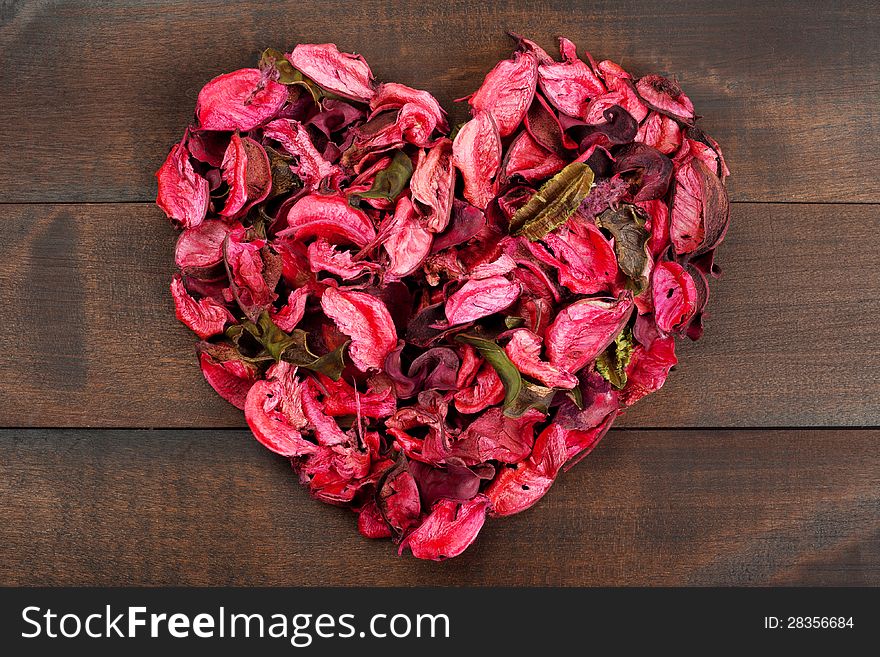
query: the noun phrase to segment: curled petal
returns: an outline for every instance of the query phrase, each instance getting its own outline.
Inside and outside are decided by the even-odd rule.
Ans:
[[[272,320],[282,331],[289,332],[293,331],[294,329],[304,317],[306,305],[308,299],[309,291],[307,287],[301,287],[291,291],[288,296],[287,302],[281,309],[277,310],[271,309],[270,314]]]
[[[505,388],[495,369],[489,364],[484,362],[476,374],[474,384],[460,389],[454,395],[455,408],[461,413],[466,414],[476,414],[490,407],[501,403],[505,397]]]
[[[207,347],[203,345],[199,356],[201,369],[205,379],[223,399],[240,409],[244,409],[248,392],[257,380],[259,372],[253,364],[243,361],[235,349],[231,347],[222,351],[226,354],[212,353],[218,351],[214,345]]]
[[[527,458],[532,451],[534,440],[534,426],[545,418],[544,414],[534,409],[527,410],[522,416],[515,418],[506,416],[500,407],[492,407],[474,420],[460,436],[453,447],[451,456],[458,457],[468,466],[492,460],[496,460],[503,463],[517,463]]]
[[[445,112],[435,98],[428,91],[419,90],[397,83],[386,83],[381,85],[376,95],[370,102],[373,117],[387,110],[397,110],[397,116],[394,125],[401,139],[420,147],[431,147],[434,143],[433,135],[436,129],[445,132],[448,128]]]
[[[477,495],[471,500],[461,503],[450,500],[442,500],[436,503],[431,512],[420,526],[401,542],[400,552],[409,547],[414,556],[421,559],[440,560],[457,556],[463,552],[476,538],[485,521],[490,501],[483,495]]]
[[[608,347],[629,319],[633,307],[632,294],[625,293],[616,299],[611,300],[590,298],[577,301],[561,310],[549,328],[545,339],[547,353],[551,363],[572,373],[576,373],[593,360]]]
[[[509,147],[502,167],[503,177],[506,181],[515,176],[519,177],[529,183],[534,183],[550,177],[561,171],[567,162],[555,153],[546,149],[532,137],[528,131],[523,131],[517,136]]]
[[[301,386],[296,377],[296,369],[285,364],[281,367],[270,370],[269,379],[256,382],[248,392],[245,408],[245,418],[258,441],[273,452],[289,457],[299,457],[314,453],[316,445],[302,438],[301,430],[306,429],[307,423],[302,411]]]
[[[332,242],[352,243],[362,247],[375,239],[376,235],[374,226],[368,216],[362,211],[349,205],[345,197],[338,195],[329,195],[311,194],[300,198],[291,208],[287,216],[288,227],[278,233],[278,237],[291,237],[297,240],[302,240],[312,237],[322,237]]]
[[[475,112],[486,111],[493,116],[500,136],[504,137],[514,132],[523,119],[533,99],[538,78],[537,57],[533,52],[515,52],[513,58],[501,61],[488,73],[482,85],[469,101]]]
[[[696,310],[697,290],[693,279],[682,266],[675,262],[665,261],[657,264],[654,270],[652,282],[654,311],[658,328],[666,334],[686,324],[693,316]]]
[[[246,240],[246,229],[240,226],[229,233],[225,241],[224,255],[232,291],[241,308],[249,318],[254,319],[278,298],[274,290],[274,283],[270,285],[265,276],[266,269],[262,254],[262,250],[265,245],[265,240]]]
[[[381,270],[381,265],[365,260],[355,261],[350,251],[346,250],[339,250],[325,239],[319,238],[308,246],[308,257],[310,269],[314,273],[325,271],[339,277],[344,281],[355,279],[365,274]]]
[[[183,141],[173,146],[165,161],[156,174],[158,185],[157,204],[173,222],[184,228],[192,228],[201,224],[207,213],[210,197],[209,182],[195,171],[189,159],[189,154]]]
[[[312,379],[306,379],[301,386],[301,405],[304,416],[313,430],[319,445],[326,446],[343,445],[350,442],[349,436],[340,428],[335,419],[327,414],[324,409],[323,404],[318,401],[319,390]]]
[[[578,385],[578,380],[576,376],[541,359],[542,341],[541,337],[526,329],[516,329],[511,335],[511,339],[505,347],[505,351],[512,362],[521,373],[534,378],[549,387],[571,389]]]
[[[306,190],[311,191],[316,191],[323,180],[338,178],[343,174],[340,169],[325,158],[315,147],[305,127],[297,121],[286,119],[278,119],[266,125],[264,129],[264,137],[278,142],[288,154],[296,158],[296,164],[291,165],[291,169],[301,179]]]
[[[677,122],[669,117],[652,111],[641,125],[636,136],[636,141],[644,143],[667,155],[673,153],[680,147],[682,139],[682,131]]]
[[[662,387],[670,370],[677,362],[675,351],[675,342],[672,336],[654,339],[649,348],[638,344],[627,367],[627,384],[621,392],[621,400],[627,407],[645,396],[658,390]]]
[[[285,86],[263,76],[259,69],[242,69],[237,71],[216,77],[205,85],[199,94],[196,109],[196,113],[200,128],[204,130],[227,131],[249,131],[274,117],[281,109],[288,97],[288,92]]]
[[[503,310],[513,304],[521,293],[521,285],[502,276],[491,276],[487,278],[469,280],[455,293],[447,301],[445,309],[446,318],[451,325],[460,324],[475,320]]]
[[[493,181],[501,166],[502,146],[498,130],[492,115],[487,112],[477,112],[473,119],[464,124],[457,134],[453,143],[453,162],[460,171],[464,182],[464,197],[473,205],[484,211],[496,194]]]
[[[700,255],[714,248],[723,238],[729,222],[729,203],[726,189],[721,181],[700,159],[692,158],[677,168],[675,175],[676,184],[670,216],[670,235],[676,253]]]
[[[227,322],[235,324],[235,319],[226,307],[208,296],[197,301],[189,295],[179,274],[175,274],[171,283],[171,292],[175,303],[176,315],[179,320],[203,339],[222,333]]]
[[[319,375],[321,384],[325,391],[323,402],[323,412],[333,417],[348,416],[361,416],[371,418],[382,418],[392,416],[397,411],[397,400],[394,394],[394,390],[390,385],[370,387],[367,392],[360,393],[342,378],[334,381],[323,375]]]
[[[286,57],[294,67],[324,89],[340,96],[362,102],[369,102],[375,93],[372,82],[373,76],[368,64],[360,55],[341,53],[334,44],[299,44]]]
[[[356,367],[365,372],[371,368],[380,369],[384,366],[386,357],[397,345],[397,333],[391,317],[384,303],[379,299],[367,293],[347,290],[338,290],[331,287],[326,289],[321,299],[321,306],[327,316],[332,319],[341,332],[349,336],[352,342],[348,352]]]
[[[243,138],[236,133],[232,137],[223,159],[222,168],[223,179],[229,186],[226,202],[219,214],[229,217],[237,215],[265,199],[269,194],[271,187],[271,176],[269,160],[265,150],[255,141],[247,137]]]
[[[578,231],[563,229],[545,236],[544,242],[554,254],[554,258],[542,260],[546,263],[557,268],[560,283],[576,294],[593,294],[610,290],[618,272],[617,259],[611,244],[594,224],[584,222]]]
[[[660,113],[688,124],[692,124],[695,118],[694,107],[690,99],[686,96],[677,82],[658,75],[649,75],[641,78],[636,84],[636,90],[646,105]]]
[[[609,91],[617,92],[620,96],[619,104],[630,114],[634,117],[637,122],[642,122],[650,111],[636,92],[632,76],[621,67],[612,61],[606,60],[598,63],[597,68],[602,76]]]
[[[388,524],[383,517],[375,500],[372,499],[358,510],[358,528],[360,533],[365,537],[371,539],[391,538],[392,534]]]

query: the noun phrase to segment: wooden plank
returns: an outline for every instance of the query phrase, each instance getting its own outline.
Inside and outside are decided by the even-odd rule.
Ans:
[[[194,336],[175,320],[167,286],[173,267],[172,251],[175,235],[156,207],[144,204],[94,205],[20,205],[3,207],[7,238],[0,248],[0,256],[7,264],[0,273],[0,302],[6,313],[0,325],[0,367],[5,374],[0,381],[0,426],[193,427],[244,426],[242,414],[216,396],[202,378],[194,358]],[[628,426],[655,427],[698,426],[880,426],[880,344],[875,335],[880,303],[875,255],[880,249],[877,225],[878,206],[735,204],[731,231],[718,256],[726,275],[713,286],[706,336],[699,342],[680,344],[680,363],[663,390],[634,407],[622,421]]]
[[[475,545],[460,558],[439,565],[396,556],[392,543],[360,538],[351,513],[311,500],[298,485],[286,462],[263,449],[244,431],[170,431],[8,430],[0,432],[0,544],[0,585],[729,585],[879,585],[880,577],[880,430],[819,430],[613,431],[593,454],[562,478],[536,507],[515,517],[489,521]]]
[[[880,167],[880,128],[876,108],[880,102],[880,16],[871,0],[828,3],[794,0],[769,3],[759,0],[725,3],[620,0],[585,4],[574,0],[477,4],[464,0],[435,3],[409,3],[369,0],[354,3],[289,1],[260,4],[241,2],[81,2],[3,2],[0,11],[0,85],[1,201],[145,201],[154,197],[153,173],[189,119],[201,84],[220,73],[250,65],[267,44],[288,49],[298,42],[332,42],[365,55],[379,78],[428,88],[447,106],[476,88],[486,71],[511,48],[505,29],[530,35],[551,49],[557,34],[567,35],[599,57],[620,61],[637,74],[656,72],[676,75],[706,118],[702,125],[723,144],[733,170],[732,197],[739,200],[880,202],[880,178],[869,174]],[[452,114],[460,120],[466,111],[459,105]]]

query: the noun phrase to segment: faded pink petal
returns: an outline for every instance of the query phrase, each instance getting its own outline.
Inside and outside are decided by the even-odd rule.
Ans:
[[[561,310],[547,332],[544,344],[551,363],[571,373],[576,373],[596,358],[604,349],[608,347],[629,319],[633,306],[632,295],[628,292],[613,300],[593,298],[584,299],[573,303]]]
[[[286,457],[302,457],[315,453],[317,446],[302,437],[301,431],[307,427],[307,421],[303,413],[302,400],[302,387],[296,377],[296,370],[285,363],[285,367],[280,368],[266,380],[257,381],[249,390],[244,410],[247,422],[257,440],[271,451]]]
[[[541,359],[541,354],[543,343],[542,338],[527,329],[518,329],[512,332],[510,340],[505,347],[505,351],[512,362],[520,372],[535,379],[549,387],[568,389],[574,388],[579,383],[576,376]]]
[[[412,551],[413,556],[422,559],[440,560],[457,556],[463,552],[474,540],[485,522],[489,501],[484,495],[478,495],[471,500],[460,503],[449,500],[442,500],[436,503],[432,511],[418,528],[407,536],[400,544],[400,553],[407,547]]]
[[[501,61],[487,74],[483,83],[476,93],[470,98],[469,103],[475,112],[485,111],[491,114],[494,119],[500,136],[504,137],[513,133],[522,121],[533,99],[537,81],[537,57],[533,52],[515,52],[513,58]]]
[[[192,228],[202,224],[207,212],[210,196],[208,181],[196,172],[189,160],[189,154],[183,141],[173,146],[167,158],[156,174],[158,185],[157,204],[174,223],[184,228]]]
[[[389,264],[385,272],[386,280],[392,280],[402,278],[414,272],[419,268],[430,253],[433,240],[433,234],[423,227],[416,211],[410,199],[403,195],[398,201],[395,209],[391,231],[383,244],[383,248],[387,252],[389,259]]]
[[[433,147],[420,157],[413,173],[410,183],[412,199],[426,208],[426,226],[431,232],[438,233],[444,231],[449,223],[454,197],[455,173],[452,156],[452,142],[444,137]]]
[[[179,320],[203,339],[222,333],[226,323],[235,323],[235,319],[226,307],[208,296],[197,301],[186,291],[180,274],[174,274],[170,287],[175,305],[176,315]]]
[[[500,168],[502,149],[499,133],[491,114],[487,112],[477,112],[475,116],[460,129],[453,143],[453,162],[460,171],[464,182],[464,196],[473,205],[484,211],[495,195],[493,181]]]
[[[520,296],[521,286],[518,282],[513,282],[502,276],[492,276],[484,279],[470,279],[455,293],[448,299],[445,308],[446,319],[451,325],[460,324],[479,319],[508,308]]]
[[[308,258],[311,271],[315,273],[325,271],[339,277],[344,281],[354,279],[368,273],[381,271],[381,265],[367,260],[354,261],[351,251],[345,250],[339,250],[323,238],[319,238],[308,246]]]
[[[618,92],[620,96],[619,104],[638,122],[642,122],[648,114],[649,110],[637,94],[631,75],[611,60],[606,60],[599,63],[597,67],[604,79],[608,90]]]
[[[465,414],[475,414],[502,402],[505,396],[504,386],[495,369],[487,363],[483,362],[476,374],[474,382],[466,388],[459,384],[459,389],[454,395],[454,403],[458,412]]]
[[[335,44],[299,44],[286,57],[294,67],[321,87],[339,96],[362,102],[369,102],[375,93],[372,82],[373,76],[369,66],[360,55],[341,53]]]
[[[367,293],[348,290],[338,290],[329,286],[325,291],[321,299],[321,306],[327,316],[332,319],[340,331],[351,338],[351,344],[348,351],[352,361],[358,369],[365,372],[371,369],[382,369],[387,356],[397,346],[397,334],[391,317],[384,303],[379,299]]]
[[[322,237],[334,243],[351,243],[362,247],[376,238],[375,229],[370,219],[362,210],[352,207],[344,196],[312,194],[300,198],[291,208],[287,216],[288,227],[278,233],[278,237],[291,237],[297,240],[303,240],[312,237]]]
[[[658,75],[649,75],[641,78],[636,84],[636,90],[646,104],[653,109],[675,119],[688,123],[693,123],[695,117],[693,104],[676,82]]]
[[[207,83],[199,93],[196,110],[200,128],[204,130],[231,131],[249,131],[274,117],[287,100],[288,92],[285,86],[270,79],[265,79],[260,70],[248,68],[219,76]]]
[[[433,146],[435,141],[433,137],[435,130],[445,132],[448,128],[446,113],[435,98],[428,91],[419,90],[397,83],[385,83],[380,86],[376,95],[370,102],[372,112],[371,117],[388,110],[399,110],[394,126],[402,139],[417,146],[425,148]]]
[[[175,262],[180,269],[185,271],[210,269],[220,264],[223,259],[223,243],[231,228],[228,224],[220,220],[208,219],[196,226],[183,231],[178,239],[175,250]]]
[[[538,67],[539,83],[541,90],[549,102],[560,111],[573,117],[584,118],[589,100],[606,92],[605,87],[592,71],[589,66],[576,56],[574,45],[566,39],[560,39],[560,48],[564,56],[564,61],[544,64]]]

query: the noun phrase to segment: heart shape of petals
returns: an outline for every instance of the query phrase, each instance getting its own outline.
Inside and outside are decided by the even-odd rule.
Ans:
[[[696,126],[695,107],[676,81],[652,74],[637,78],[613,62],[579,56],[574,43],[562,37],[558,61],[531,40],[517,36],[514,55],[498,63],[467,101],[473,118],[451,132],[446,113],[430,93],[393,82],[378,83],[365,59],[328,44],[299,44],[289,53],[266,49],[257,65],[210,80],[199,94],[194,118],[159,169],[157,203],[179,232],[171,288],[177,318],[198,336],[197,356],[206,381],[226,400],[241,409],[257,441],[290,462],[300,481],[316,499],[353,510],[363,536],[390,539],[417,558],[438,560],[457,556],[473,542],[488,518],[515,514],[537,503],[559,475],[591,451],[626,407],[660,388],[676,362],[675,339],[701,337],[710,278],[719,274],[713,258],[729,222],[725,161],[718,144]]]

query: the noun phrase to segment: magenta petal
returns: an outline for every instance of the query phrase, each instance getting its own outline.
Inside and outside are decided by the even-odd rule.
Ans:
[[[485,521],[490,501],[483,495],[478,495],[471,500],[461,503],[449,500],[442,500],[436,503],[433,509],[420,526],[401,542],[400,552],[409,547],[414,556],[421,559],[440,560],[457,556],[463,552],[476,538]]]
[[[297,240],[302,240],[312,237],[323,237],[333,242],[351,243],[363,247],[376,237],[375,229],[369,217],[362,211],[349,205],[345,196],[312,194],[299,199],[291,208],[287,216],[288,227],[278,233],[278,237],[291,237]]]
[[[397,334],[391,317],[384,303],[378,298],[363,292],[336,289],[330,286],[325,291],[321,299],[321,305],[326,315],[335,322],[340,331],[351,338],[349,354],[353,363],[362,371],[382,368],[388,355],[397,346]]]
[[[202,223],[207,213],[210,196],[208,181],[196,172],[189,160],[189,155],[183,141],[173,146],[165,161],[156,174],[158,185],[157,204],[173,222],[184,228],[193,228]]]
[[[629,319],[633,306],[632,294],[624,293],[615,300],[589,298],[578,301],[561,310],[547,332],[546,339],[546,350],[551,363],[571,373],[575,373],[594,360],[614,339]]]
[[[533,99],[537,81],[537,57],[533,52],[515,52],[513,58],[501,61],[489,72],[480,88],[470,99],[470,105],[476,112],[485,111],[491,114],[495,121],[500,136],[504,137],[513,133],[522,121]]]
[[[460,324],[482,318],[509,307],[519,297],[522,288],[518,282],[513,282],[502,276],[492,276],[482,279],[472,279],[468,281],[455,293],[448,299],[445,308],[446,319],[451,325]]]
[[[457,134],[453,143],[453,162],[461,172],[464,183],[464,196],[473,205],[484,211],[495,195],[494,179],[500,168],[502,145],[497,127],[491,114],[487,112],[477,112],[473,119],[464,124]]]
[[[357,101],[368,102],[375,93],[372,82],[373,75],[367,62],[359,55],[340,52],[335,44],[299,44],[286,57],[294,67],[321,87],[337,95]]]

